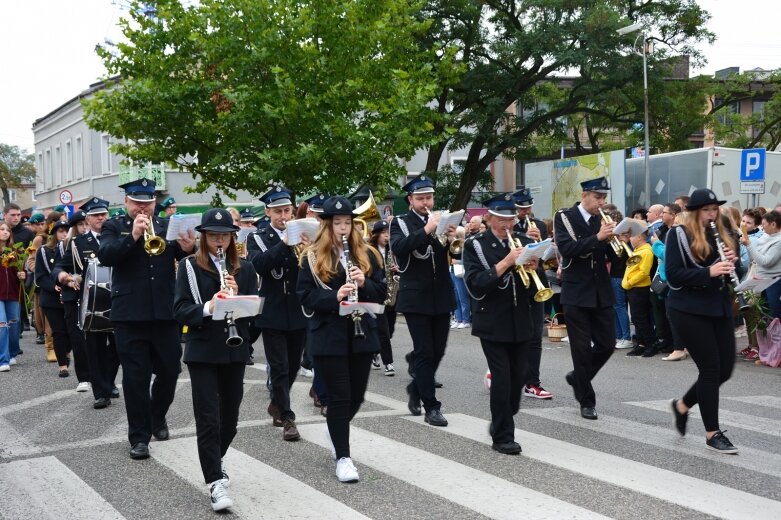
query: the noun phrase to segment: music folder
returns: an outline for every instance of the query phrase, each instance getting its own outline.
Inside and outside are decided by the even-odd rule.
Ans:
[[[260,314],[262,310],[264,299],[256,295],[242,295],[238,296],[218,296],[215,303],[214,311],[211,317],[215,320],[224,320],[227,316],[231,316],[234,320],[245,317],[250,317]]]

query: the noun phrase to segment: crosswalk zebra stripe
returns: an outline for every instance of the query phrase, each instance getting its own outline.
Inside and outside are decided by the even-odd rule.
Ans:
[[[522,510],[524,517],[539,520],[569,518],[588,519],[607,518],[599,514],[505,480],[501,478],[362,429],[350,427],[350,443],[351,453],[358,468],[365,465],[491,518],[516,520]],[[304,425],[298,427],[303,439],[329,449],[328,442],[324,436],[324,425]]]
[[[516,439],[525,447],[523,456],[549,464],[602,481],[619,486],[681,506],[708,514],[733,520],[781,519],[781,503],[734,489],[588,448],[525,431],[515,429]],[[489,446],[491,441],[487,433],[488,421],[461,414],[448,414],[449,425],[446,429],[447,433],[457,435]],[[411,421],[424,424],[421,417],[403,417]]]
[[[719,409],[719,422],[720,424],[773,436],[781,437],[781,421],[727,410]],[[646,401],[626,402],[625,404],[661,411],[671,414],[670,404],[670,400],[657,400],[653,401]],[[696,407],[690,410],[690,420],[700,417],[698,407]]]
[[[522,413],[565,424],[576,427],[611,435],[695,457],[708,459],[721,463],[781,478],[781,456],[777,454],[740,446],[740,457],[729,457],[704,449],[704,435],[690,435],[682,438],[673,430],[671,414],[669,427],[665,428],[610,416],[600,413],[598,421],[585,421],[580,418],[577,409],[568,407],[557,408],[543,409],[539,408],[522,410]]]
[[[724,399],[741,402],[749,404],[778,409],[781,409],[781,397],[770,396],[766,395],[759,396],[752,396],[730,397],[721,397]]]
[[[0,494],[3,498],[1,516],[18,520],[64,519],[75,518],[86,520],[124,520],[123,516],[117,511],[94,490],[66,466],[53,456],[47,456],[33,459],[15,461],[5,464],[0,464]]]
[[[232,509],[243,518],[252,519],[267,519],[294,518],[301,519],[368,520],[368,517],[302,482],[240,451],[230,448],[225,457],[228,472],[231,478],[230,495],[236,505]],[[203,481],[197,450],[197,441],[195,437],[188,437],[154,444],[151,451],[152,457],[197,488],[204,492],[204,507],[208,507],[208,490]]]
[[[0,407],[0,416],[24,410],[55,401],[78,395],[73,388],[69,390],[62,390],[18,403],[12,404],[4,407]]]
[[[0,416],[0,457],[8,459],[19,456],[23,454],[36,454],[41,452],[34,444],[30,442],[13,427],[7,420]]]

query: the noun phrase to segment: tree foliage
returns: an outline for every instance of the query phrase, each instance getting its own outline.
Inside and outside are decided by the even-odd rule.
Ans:
[[[261,194],[272,181],[281,181],[294,190],[339,193],[365,182],[380,186],[390,185],[404,171],[398,158],[407,158],[438,136],[432,124],[435,114],[426,107],[438,89],[431,63],[436,48],[421,50],[415,39],[426,31],[429,22],[416,18],[416,0],[204,0],[185,7],[177,0],[158,0],[154,17],[145,16],[143,2],[133,1],[128,20],[121,21],[127,43],[119,44],[116,52],[99,48],[109,74],[120,78],[84,104],[90,126],[123,139],[116,150],[135,161],[176,162],[198,179],[193,189],[200,192],[213,185],[227,193],[242,189]]]
[[[10,202],[10,197],[9,190],[14,189],[21,188],[23,184],[31,184],[35,182],[36,172],[33,154],[28,154],[17,146],[0,143],[0,189],[3,199],[2,206]]]

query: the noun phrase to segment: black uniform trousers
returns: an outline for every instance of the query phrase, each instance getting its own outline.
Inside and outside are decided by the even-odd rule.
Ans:
[[[245,363],[234,363],[220,364],[191,362],[187,364],[191,382],[193,406],[195,421],[199,459],[205,482],[209,484],[222,478],[221,461],[236,435],[240,407],[243,397],[243,387],[245,368]]]
[[[413,344],[415,375],[413,381],[408,385],[407,390],[412,396],[418,396],[422,401],[426,411],[439,410],[442,404],[436,399],[434,383],[435,374],[444,355],[450,328],[450,314],[427,315],[408,312],[404,314]]]
[[[131,445],[141,442],[147,443],[151,440],[152,431],[164,425],[166,414],[174,398],[178,376],[181,370],[180,360],[182,353],[177,322],[171,320],[158,320],[139,322],[113,322],[114,327],[117,353],[123,370],[123,390],[128,421],[128,437]],[[150,392],[150,383],[153,372],[156,376]]]
[[[322,375],[328,394],[328,402],[327,423],[329,432],[336,451],[337,460],[343,457],[350,457],[349,436],[349,423],[355,415],[363,402],[368,382],[372,359],[374,354],[370,352],[352,353],[346,356],[314,356],[315,372]]]
[[[582,407],[594,407],[596,403],[596,397],[591,381],[613,354],[615,346],[615,329],[614,325],[615,315],[612,305],[605,307],[589,308],[570,305],[563,306],[566,319],[567,329],[574,369],[574,390],[576,398]]]
[[[306,339],[306,329],[288,331],[264,328],[262,334],[265,356],[270,368],[272,402],[280,409],[280,417],[283,421],[287,419],[295,420],[295,413],[291,410],[290,401],[290,390],[297,376],[301,363],[302,355]]]
[[[120,365],[116,349],[114,334],[110,332],[97,332],[87,331],[85,335],[86,339],[86,348],[90,369],[90,378],[93,394],[95,399],[111,397],[111,392],[115,385],[115,379]]]
[[[386,306],[384,314],[387,318],[388,322],[389,334],[389,338],[392,339],[395,331],[395,326],[397,319],[397,314],[395,309],[395,305],[393,306]]]
[[[530,305],[530,310],[532,321],[532,335],[530,341],[528,342],[526,372],[525,384],[532,385],[540,385],[540,375],[539,371],[540,367],[542,351],[542,336],[544,321],[544,314],[545,302],[539,302],[533,301]]]
[[[87,356],[84,333],[78,326],[79,314],[79,306],[77,301],[65,301],[63,303],[66,328],[74,360],[74,368],[78,382],[91,382],[88,354]]]
[[[525,377],[529,342],[516,343],[498,342],[480,338],[481,344],[491,375],[490,400],[492,438],[495,443],[506,443],[514,441],[514,431],[515,427],[513,417],[519,410],[522,390],[525,384]]]
[[[52,336],[56,358],[59,366],[70,366],[70,359],[71,345],[64,314],[64,308],[42,307],[43,310],[52,332]]]
[[[383,365],[393,364],[393,353],[392,349],[390,328],[387,313],[377,315],[376,319],[377,329],[380,345],[380,354]]]

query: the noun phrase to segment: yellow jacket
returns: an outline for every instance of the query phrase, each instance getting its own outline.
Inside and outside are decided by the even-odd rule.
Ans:
[[[622,282],[622,287],[626,290],[641,287],[649,287],[651,284],[650,274],[653,260],[653,254],[650,245],[646,243],[634,250],[634,255],[639,256],[642,260],[633,266],[627,265]]]

